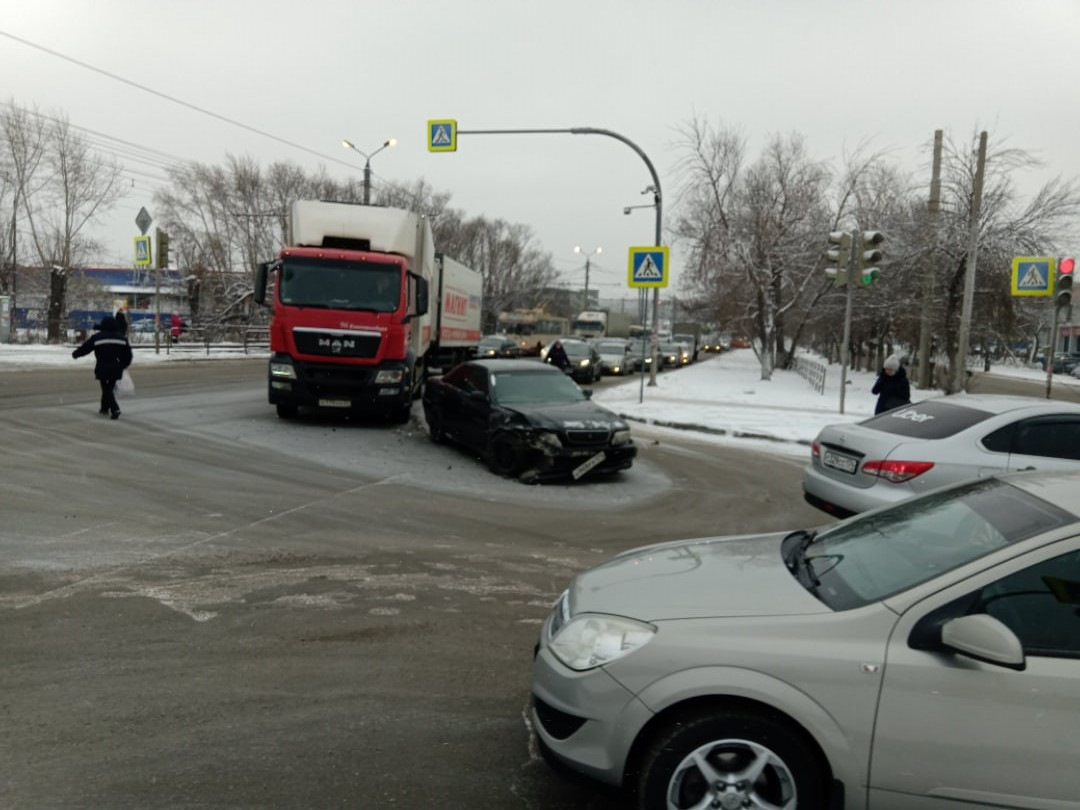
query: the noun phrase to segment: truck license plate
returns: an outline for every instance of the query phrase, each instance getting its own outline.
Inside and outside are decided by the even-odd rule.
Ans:
[[[588,472],[602,462],[605,458],[605,451],[600,451],[573,470],[572,475],[575,480],[579,479]]]
[[[858,465],[857,459],[827,451],[823,454],[823,465],[850,474],[854,474]]]
[[[346,399],[320,399],[318,403],[320,407],[335,408],[347,408],[351,407],[351,401]]]

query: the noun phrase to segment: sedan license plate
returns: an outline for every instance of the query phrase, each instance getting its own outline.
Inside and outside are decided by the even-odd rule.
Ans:
[[[351,408],[351,401],[347,399],[320,399],[318,403],[320,407],[337,408]]]
[[[606,457],[604,451],[601,451],[596,454],[580,465],[573,470],[572,475],[575,480],[579,479],[584,475],[603,461]]]
[[[858,465],[857,459],[828,451],[825,451],[822,458],[823,465],[830,468],[836,469],[849,474],[854,474]]]

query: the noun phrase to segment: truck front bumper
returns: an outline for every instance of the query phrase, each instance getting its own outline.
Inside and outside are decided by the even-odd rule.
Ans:
[[[348,364],[313,363],[294,359],[283,355],[275,355],[270,358],[268,398],[271,404],[281,404],[298,407],[348,409],[372,412],[388,412],[410,406],[413,396],[412,370],[402,362],[372,366]]]

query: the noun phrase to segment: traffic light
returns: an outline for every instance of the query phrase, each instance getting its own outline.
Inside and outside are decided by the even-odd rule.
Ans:
[[[884,253],[878,247],[884,240],[883,234],[876,231],[863,231],[858,235],[855,253],[860,283],[866,287],[872,285],[880,275],[880,268],[876,265],[882,260]]]
[[[156,265],[158,269],[165,269],[168,267],[169,251],[169,238],[167,233],[159,229],[156,229]]]
[[[826,253],[827,263],[825,267],[825,274],[833,280],[836,286],[842,287],[847,285],[847,273],[850,262],[852,242],[851,234],[843,231],[834,231],[829,234],[828,240],[831,246]]]
[[[1057,267],[1057,275],[1055,283],[1055,302],[1057,307],[1065,307],[1071,304],[1073,281],[1074,277],[1075,261],[1071,256],[1059,260]]]

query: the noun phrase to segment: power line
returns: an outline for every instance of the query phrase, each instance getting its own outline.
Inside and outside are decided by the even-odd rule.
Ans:
[[[0,35],[63,60],[179,105],[264,137],[335,163],[355,169],[353,165],[345,161],[317,151],[214,112],[156,90],[59,52],[4,31],[0,29]]]

